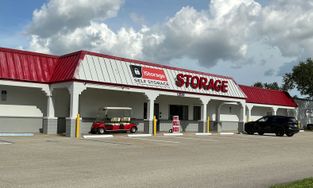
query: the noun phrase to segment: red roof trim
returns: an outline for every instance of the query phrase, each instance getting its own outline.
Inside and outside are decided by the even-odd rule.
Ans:
[[[16,49],[6,48],[0,47],[0,51],[13,53],[17,54],[15,53],[26,55],[39,56],[53,58],[57,58],[60,56],[47,54],[42,53],[29,51]]]
[[[23,80],[12,79],[4,78],[0,78],[0,80],[9,81],[22,82],[29,83],[44,84],[52,84],[54,83],[45,82],[37,81]]]
[[[22,50],[4,48],[0,48],[0,63],[1,69],[0,74],[0,78],[6,80],[30,81],[37,82],[46,83],[50,81],[51,75],[58,60],[58,56],[48,55],[34,52],[30,52]]]
[[[50,80],[50,83],[53,83],[57,81],[67,80],[74,79],[74,75],[77,68],[80,62],[84,57],[84,52],[80,51],[76,52],[59,57],[58,61],[55,67],[54,72]]]
[[[250,86],[239,84],[240,87],[246,87],[250,88],[254,90],[260,90],[264,91],[264,90],[268,91],[279,92],[286,92],[281,90],[267,89],[258,87]]]
[[[246,101],[247,103],[251,103],[269,105],[287,106],[290,107],[296,107],[298,106],[288,92],[282,91],[281,90],[265,89],[251,86],[239,85],[239,86],[243,91],[247,97]]]

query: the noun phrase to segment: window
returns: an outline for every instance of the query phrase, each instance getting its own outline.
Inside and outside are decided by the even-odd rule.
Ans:
[[[180,120],[188,120],[188,106],[184,105],[170,105],[169,115],[169,119],[172,120],[172,117],[176,115],[178,115]]]
[[[261,122],[266,122],[268,119],[268,117],[263,117],[258,120],[256,121]]]
[[[2,90],[1,93],[1,101],[7,101],[7,91],[6,90]]]
[[[201,106],[194,106],[193,109],[193,120],[201,120]]]

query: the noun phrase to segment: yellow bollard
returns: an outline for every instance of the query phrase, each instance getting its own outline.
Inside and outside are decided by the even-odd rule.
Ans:
[[[207,132],[210,133],[210,117],[208,115],[207,120]]]
[[[80,138],[80,114],[77,114],[76,123],[76,138]]]
[[[154,117],[153,120],[153,135],[156,136],[157,120],[155,115]]]

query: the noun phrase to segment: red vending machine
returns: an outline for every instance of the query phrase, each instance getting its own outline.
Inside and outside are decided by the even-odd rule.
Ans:
[[[169,130],[170,133],[180,133],[180,123],[179,116],[173,116],[172,125],[172,129]]]

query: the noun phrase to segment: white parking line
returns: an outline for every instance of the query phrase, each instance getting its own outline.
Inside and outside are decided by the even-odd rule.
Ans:
[[[150,134],[128,134],[128,137],[149,137],[153,135]]]
[[[222,135],[234,135],[236,133],[226,132],[222,132],[218,134]]]
[[[200,136],[209,136],[213,134],[211,133],[195,133],[195,135]]]
[[[183,133],[163,133],[164,136],[183,136]]]
[[[11,144],[13,143],[4,142],[0,142],[0,145],[6,145]]]
[[[14,137],[18,137],[27,136],[25,137],[30,136],[34,136],[34,134],[32,133],[0,133],[0,136],[7,137],[11,136]]]
[[[87,139],[100,138],[113,138],[113,135],[83,135],[83,138]]]
[[[132,139],[141,140],[149,141],[153,142],[157,142],[172,143],[179,144],[180,142],[173,141],[163,140],[154,139],[148,138],[150,139],[146,138],[136,138],[132,137]]]
[[[209,139],[204,138],[204,139],[199,138],[185,137],[174,137],[177,138],[181,139],[194,140],[203,141],[206,142],[206,141],[213,142],[217,142],[217,140],[211,140],[211,138]]]

